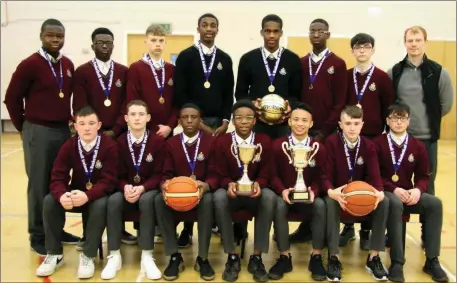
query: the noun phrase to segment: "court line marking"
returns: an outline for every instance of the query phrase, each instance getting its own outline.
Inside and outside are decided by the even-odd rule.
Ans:
[[[15,153],[19,152],[23,150],[22,148],[17,148],[7,153],[1,155],[1,158],[4,158],[9,156]]]

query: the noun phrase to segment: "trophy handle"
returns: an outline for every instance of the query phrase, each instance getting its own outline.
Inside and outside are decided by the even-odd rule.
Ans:
[[[292,164],[292,157],[286,152],[289,151],[290,151],[290,147],[288,142],[284,141],[282,144],[282,148],[284,153],[288,158],[289,160],[289,164]]]
[[[263,148],[261,144],[259,142],[256,146],[256,150],[257,148],[261,148],[260,149],[257,155],[259,158],[259,160],[263,150]]]
[[[319,149],[319,144],[318,142],[314,142],[312,146],[313,150],[313,154],[309,157],[309,160],[312,160],[315,155],[316,155]]]
[[[231,146],[230,147],[231,154],[232,154],[235,159],[237,158],[235,154],[233,148],[235,147],[233,146],[237,146],[232,142]]]

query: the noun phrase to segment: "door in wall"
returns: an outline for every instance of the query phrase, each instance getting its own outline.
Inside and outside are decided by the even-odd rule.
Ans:
[[[174,63],[178,54],[183,50],[191,46],[194,42],[194,35],[167,35],[166,38],[167,43],[165,46],[163,54],[163,59],[167,62],[175,64]],[[147,50],[145,43],[144,44],[145,36],[142,34],[129,34],[127,37],[127,65],[130,66],[130,64],[139,60]]]

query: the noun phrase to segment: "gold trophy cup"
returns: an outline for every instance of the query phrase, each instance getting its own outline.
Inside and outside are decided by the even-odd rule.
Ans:
[[[282,147],[283,151],[289,159],[289,164],[293,164],[297,172],[297,179],[289,198],[292,203],[307,203],[311,202],[310,195],[307,187],[304,181],[303,170],[309,165],[309,161],[316,155],[319,149],[319,143],[315,142],[313,143],[312,147],[308,146],[298,145],[291,145],[287,142],[283,142]],[[287,151],[290,151],[293,156],[289,155]]]
[[[260,144],[255,145],[249,144],[242,144],[236,145],[232,143],[231,150],[232,154],[236,159],[236,155],[234,152],[234,146],[237,146],[239,159],[242,163],[244,168],[242,177],[238,180],[237,185],[237,195],[244,196],[250,196],[253,192],[253,182],[249,179],[248,174],[248,167],[249,163],[253,161],[257,148],[261,148],[257,156],[260,156],[262,152],[262,145]]]

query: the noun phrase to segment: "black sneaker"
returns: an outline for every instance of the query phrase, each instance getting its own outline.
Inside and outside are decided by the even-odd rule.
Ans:
[[[195,263],[194,268],[195,271],[200,272],[200,278],[204,279],[202,280],[208,281],[213,280],[215,277],[215,273],[208,260],[208,259],[203,260],[200,256],[198,256]]]
[[[253,279],[257,282],[267,282],[269,277],[264,265],[262,259],[260,255],[251,255],[249,260],[248,267],[248,272],[252,274],[253,274]]]
[[[122,243],[130,245],[135,245],[137,242],[137,237],[134,236],[125,230],[122,232],[121,241]]]
[[[337,282],[341,281],[342,276],[341,275],[342,267],[341,263],[338,258],[334,255],[330,255],[329,260],[328,258],[327,276],[327,280],[331,282]]]
[[[289,241],[291,244],[298,243],[302,243],[307,242],[312,240],[312,233],[309,222],[301,222],[299,226],[293,233],[289,235]]]
[[[81,239],[80,237],[73,235],[67,232],[63,231],[61,240],[62,244],[77,244]]]
[[[32,251],[36,252],[39,256],[46,256],[47,254],[47,252],[45,248],[45,240],[43,239],[31,239],[30,243],[30,247]]]
[[[309,263],[308,268],[308,269],[311,273],[313,280],[318,281],[322,281],[326,280],[327,276],[326,277],[327,274],[325,268],[323,264],[323,260],[321,255],[315,255],[311,254]]]
[[[442,268],[437,257],[436,257],[432,259],[427,258],[424,266],[423,269],[424,272],[432,276],[432,280],[436,282],[448,282],[448,278],[446,274]]]
[[[180,253],[176,253],[172,255],[171,254],[169,263],[167,267],[163,273],[163,278],[166,280],[171,281],[176,280],[179,276],[179,272],[183,271],[185,267],[184,264],[183,259]]]
[[[286,273],[291,272],[293,269],[291,257],[290,252],[288,256],[284,255],[280,255],[276,262],[270,269],[268,274],[269,278],[270,278],[274,280],[279,280],[283,277],[285,272]]]
[[[339,245],[340,247],[344,247],[345,246],[351,241],[355,240],[355,235],[354,226],[352,225],[345,225],[343,229],[340,234]]]
[[[361,230],[359,231],[360,241],[360,249],[365,250],[369,250],[370,238],[370,230]]]
[[[178,247],[183,248],[190,246],[192,243],[192,236],[187,229],[183,229],[181,232],[180,236],[179,236],[177,241]]]
[[[398,283],[402,283],[405,282],[403,270],[403,265],[396,263],[392,263],[392,264],[389,269],[388,274],[388,279],[392,282]]]
[[[228,257],[222,277],[223,280],[226,281],[233,282],[237,280],[239,272],[241,271],[240,258],[238,254],[229,254]]]
[[[368,272],[372,275],[375,280],[380,281],[387,281],[388,279],[388,274],[379,256],[374,256],[370,261],[370,255],[368,255],[366,263],[366,268]]]

